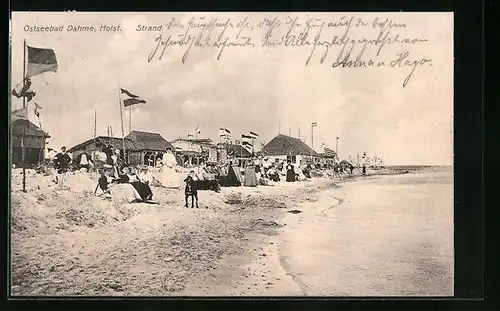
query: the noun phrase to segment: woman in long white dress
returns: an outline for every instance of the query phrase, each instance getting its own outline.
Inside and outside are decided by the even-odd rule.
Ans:
[[[161,171],[159,180],[162,186],[168,188],[180,188],[180,180],[175,170],[175,167],[177,163],[175,156],[170,149],[167,149],[163,156],[162,161],[163,166]]]

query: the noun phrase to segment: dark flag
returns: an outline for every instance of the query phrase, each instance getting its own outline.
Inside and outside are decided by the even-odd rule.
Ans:
[[[56,56],[54,50],[50,49],[37,48],[28,46],[26,46],[27,50],[27,72],[26,77],[32,77],[38,75],[45,72],[57,72],[58,66]]]
[[[143,103],[147,103],[146,102],[145,100],[140,98],[140,96],[133,94],[130,92],[124,89],[121,89],[121,93],[126,95],[129,97],[123,100],[123,102],[125,107]]]
[[[253,139],[254,137],[250,135],[241,134],[241,138],[244,139]]]
[[[25,96],[28,102],[32,100],[36,95],[36,92],[32,91],[27,91],[29,92],[26,92]]]
[[[40,113],[39,110],[42,109],[37,103],[33,103],[35,104],[34,113],[38,118],[40,117]]]
[[[24,97],[30,88],[32,83],[31,82],[29,78],[26,78],[25,80],[18,83],[12,91],[12,95],[17,97],[18,98]]]

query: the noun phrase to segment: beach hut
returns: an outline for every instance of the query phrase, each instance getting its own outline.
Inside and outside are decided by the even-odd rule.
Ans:
[[[130,141],[134,147],[129,149],[128,150],[128,162],[131,164],[138,164],[155,165],[157,159],[162,157],[165,151],[168,149],[175,153],[175,147],[158,133],[139,131],[133,131],[126,136],[125,139]]]
[[[11,148],[12,156],[12,163],[19,167],[22,163],[22,144],[21,144],[23,132],[23,127],[25,127],[25,137],[24,141],[25,151],[25,162],[28,167],[42,163],[45,159],[45,147],[46,139],[51,137],[49,135],[27,119],[17,119],[12,122],[12,150]]]
[[[295,165],[302,163],[304,161],[310,162],[319,159],[319,155],[310,147],[300,139],[280,134],[268,142],[262,149],[262,155],[271,161],[278,162],[290,162]]]
[[[135,165],[139,164],[154,165],[156,160],[157,159],[162,156],[166,149],[171,149],[175,151],[174,147],[158,133],[143,132],[137,131],[133,131],[123,139],[116,137],[101,136],[87,140],[69,149],[68,151],[74,160],[81,154],[85,152],[91,154],[96,150],[101,150],[105,145],[109,145],[114,149],[122,150],[124,145],[128,163]]]

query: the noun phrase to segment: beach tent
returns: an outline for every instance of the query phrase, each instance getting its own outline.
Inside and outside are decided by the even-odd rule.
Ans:
[[[244,179],[240,171],[238,166],[229,166],[228,172],[228,176],[227,180],[228,182],[228,186],[241,186],[241,185],[244,181]]]
[[[257,177],[255,171],[255,166],[251,165],[247,165],[249,166],[246,166],[245,171],[244,185],[248,187],[253,187],[257,186]]]

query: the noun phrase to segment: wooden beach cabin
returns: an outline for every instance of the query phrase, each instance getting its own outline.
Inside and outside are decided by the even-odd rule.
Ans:
[[[294,165],[300,164],[302,161],[313,163],[320,159],[320,158],[316,151],[314,150],[300,139],[280,134],[267,143],[262,149],[262,155],[271,161],[276,162],[285,162],[290,161]]]
[[[11,155],[12,163],[18,166],[22,166],[22,143],[21,145],[23,131],[23,127],[26,126],[24,143],[25,145],[25,159],[26,167],[34,166],[42,163],[45,159],[45,147],[46,139],[51,137],[49,135],[27,119],[17,119],[12,122],[11,142],[12,144]]]
[[[170,149],[175,153],[175,148],[159,134],[155,133],[137,131],[133,131],[123,139],[122,138],[103,136],[96,137],[95,142],[93,138],[79,144],[69,149],[68,152],[71,153],[73,158],[76,159],[81,153],[85,152],[91,154],[96,150],[101,150],[107,143],[114,148],[122,151],[121,153],[123,156],[123,144],[125,147],[126,159],[129,164],[133,165],[144,164],[154,166],[157,159],[162,157],[166,149]]]
[[[141,131],[133,131],[124,138],[132,142],[134,149],[129,149],[128,156],[128,160],[130,164],[144,164],[152,166],[156,166],[156,160],[163,157],[163,155],[168,148],[175,154],[175,147],[165,139],[158,133],[145,132]]]

